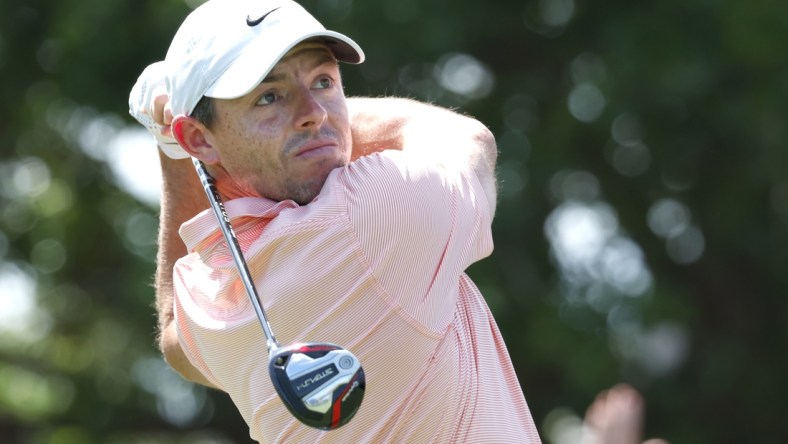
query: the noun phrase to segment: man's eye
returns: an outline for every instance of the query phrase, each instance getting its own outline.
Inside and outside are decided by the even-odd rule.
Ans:
[[[324,89],[329,88],[333,85],[333,81],[331,78],[327,77],[320,77],[315,83],[314,87],[317,89]]]
[[[257,103],[259,105],[265,105],[273,103],[278,100],[278,98],[277,94],[273,92],[268,92],[270,93],[266,93],[261,96]]]

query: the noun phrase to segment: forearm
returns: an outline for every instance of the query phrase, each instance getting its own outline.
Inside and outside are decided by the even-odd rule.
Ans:
[[[179,344],[174,321],[173,303],[174,299],[173,276],[173,268],[177,260],[187,254],[186,248],[178,233],[181,224],[190,219],[208,206],[203,190],[195,172],[191,159],[174,160],[160,153],[162,172],[162,186],[159,243],[155,288],[156,292],[156,305],[159,323],[158,344],[168,364],[186,379],[207,386],[212,386],[189,362]]]
[[[353,143],[352,161],[360,157],[389,149],[402,149],[404,140],[403,135],[403,130],[407,124],[407,115],[403,106],[394,106],[399,103],[400,99],[390,98],[379,99],[375,98],[351,98],[347,100]]]
[[[160,153],[160,158],[162,169],[162,184],[156,283],[156,305],[159,318],[159,327],[162,331],[173,321],[173,300],[174,296],[172,271],[176,261],[187,254],[186,248],[178,233],[180,226],[207,206],[205,199],[199,200],[200,184],[193,167],[190,159],[173,160]]]
[[[404,149],[408,145],[417,145],[421,149],[429,149],[437,151],[449,151],[446,141],[455,142],[459,140],[466,141],[485,142],[483,147],[486,155],[491,147],[490,141],[494,152],[494,140],[488,129],[476,119],[462,115],[445,108],[405,98],[359,98],[347,99],[354,146],[354,156],[357,152],[362,155],[380,151],[386,149]],[[429,144],[431,147],[423,146],[434,140],[444,140],[442,144]]]

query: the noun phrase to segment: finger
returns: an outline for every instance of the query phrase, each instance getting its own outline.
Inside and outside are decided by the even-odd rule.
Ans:
[[[173,120],[173,116],[171,106],[171,104],[168,100],[164,107],[163,118],[163,124],[166,126],[171,125]]]
[[[155,95],[153,101],[153,107],[151,115],[154,121],[162,126],[164,123],[164,114],[165,106],[169,103],[169,99],[166,93],[162,93]]]

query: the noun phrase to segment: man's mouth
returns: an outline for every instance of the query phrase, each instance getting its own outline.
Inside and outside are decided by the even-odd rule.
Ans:
[[[315,141],[306,143],[297,150],[296,151],[294,157],[299,158],[307,158],[323,156],[337,149],[337,143],[331,140],[317,140]]]

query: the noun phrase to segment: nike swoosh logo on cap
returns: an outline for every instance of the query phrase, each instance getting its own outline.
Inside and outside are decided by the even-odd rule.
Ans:
[[[253,27],[259,24],[270,14],[280,8],[278,7],[266,13],[257,19],[253,20],[251,18],[249,15],[247,15],[246,22],[248,26]]]

